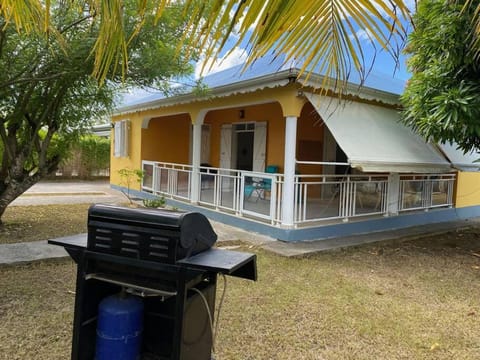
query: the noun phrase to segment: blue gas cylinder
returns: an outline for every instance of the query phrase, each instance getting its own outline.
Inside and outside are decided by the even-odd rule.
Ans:
[[[144,307],[142,299],[122,292],[105,298],[99,303],[98,314],[96,344],[96,360],[136,360],[140,359],[141,344],[143,327],[143,311]]]

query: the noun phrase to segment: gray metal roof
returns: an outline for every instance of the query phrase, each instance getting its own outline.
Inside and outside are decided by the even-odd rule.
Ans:
[[[296,76],[300,70],[301,66],[287,64],[283,55],[277,56],[266,56],[257,60],[247,68],[244,64],[235,66],[225,70],[214,73],[204,77],[202,82],[210,91],[219,90],[227,87],[231,90],[237,88],[239,89],[254,82],[261,88],[261,84],[266,84],[274,79],[277,80],[282,79],[287,80],[289,77]],[[362,86],[362,89],[369,89],[369,91],[386,93],[397,96],[402,93],[406,82],[397,78],[392,75],[388,75],[377,72],[370,72],[362,85],[361,83],[360,76],[356,73],[352,73],[349,78],[350,88]],[[170,99],[171,100],[178,98],[179,102],[184,102],[192,96],[191,88],[180,89],[180,94],[168,97],[164,94],[160,92],[156,93],[128,102],[124,102],[117,107],[116,113],[121,113],[133,111],[144,110],[144,105],[151,104],[159,104],[164,100]],[[312,79],[321,77],[322,75],[312,71]],[[311,82],[304,84],[311,85]]]

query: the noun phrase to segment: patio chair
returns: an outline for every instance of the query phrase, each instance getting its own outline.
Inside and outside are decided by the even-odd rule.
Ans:
[[[265,199],[267,193],[270,194],[272,185],[272,180],[269,178],[264,178],[266,179],[262,179],[261,184],[263,198]],[[270,165],[266,167],[265,172],[266,173],[274,174],[279,172],[278,171],[279,167],[275,165]]]
[[[245,184],[244,189],[244,194],[246,199],[250,199],[253,194],[256,193],[256,202],[260,198],[265,199],[266,192],[270,193],[271,189],[272,181],[271,179],[262,178],[258,179],[252,178],[252,182],[248,184]],[[269,173],[273,174],[278,172],[279,167],[275,165],[270,165],[265,168],[265,173]]]
[[[250,198],[255,190],[256,190],[256,187],[252,184],[245,184],[244,187],[244,194],[246,199],[250,199]],[[258,196],[257,199],[258,201]]]
[[[275,165],[270,165],[266,167],[265,172],[273,174],[278,173],[278,171],[279,167]],[[271,187],[272,181],[271,179],[263,179],[263,189],[266,191],[271,191]]]

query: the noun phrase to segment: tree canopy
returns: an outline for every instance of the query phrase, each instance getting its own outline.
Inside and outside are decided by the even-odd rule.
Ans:
[[[228,41],[230,35],[237,34],[237,44],[247,45],[249,63],[268,52],[285,53],[287,61],[294,59],[303,64],[302,72],[314,71],[327,75],[326,81],[340,89],[353,71],[365,76],[370,70],[360,39],[366,36],[395,58],[402,49],[411,20],[406,0],[320,0],[316,1],[274,0],[257,1],[253,0],[148,0],[136,1],[135,6],[126,10],[123,0],[57,0],[59,4],[78,7],[88,14],[97,31],[91,44],[95,57],[92,71],[101,82],[113,74],[125,77],[128,70],[133,65],[128,48],[137,41],[137,36],[144,25],[146,17],[153,17],[161,23],[166,10],[173,4],[182,8],[182,14],[189,19],[177,35],[177,51],[185,46],[203,51],[210,60],[232,46]],[[476,115],[476,85],[472,80],[476,70],[471,65],[478,61],[480,54],[480,8],[478,0],[421,0],[408,50],[412,55],[410,66],[414,76],[408,86],[403,102],[407,108],[406,121],[424,136],[441,141],[456,140],[464,150],[478,146],[478,125],[472,120]],[[18,32],[37,32],[61,44],[63,35],[52,22],[54,9],[52,0],[0,0],[0,12],[5,22],[15,27]],[[454,64],[453,59],[464,59],[466,66]],[[453,46],[445,53],[439,54],[448,44]],[[124,22],[126,15],[132,22]],[[416,55],[423,51],[424,55]]]
[[[469,7],[464,7],[465,3],[460,1],[421,0],[414,18],[415,29],[410,35],[406,50],[411,56],[407,64],[412,75],[402,96],[404,108],[404,121],[421,135],[436,142],[456,142],[462,150],[468,151],[474,148],[480,149],[480,65],[472,45],[475,40],[471,31],[476,9],[480,1],[476,0],[469,3]]]
[[[193,51],[182,48],[179,53],[176,39],[182,34],[186,21],[183,10],[178,7],[165,8],[161,21],[156,23],[154,11],[144,13],[142,27],[138,29],[136,1],[126,1],[123,10],[123,28],[127,34],[134,34],[127,49],[130,65],[127,72],[122,76],[115,71],[116,64],[112,63],[107,74],[107,80],[102,87],[92,75],[95,68],[95,58],[90,54],[102,28],[94,21],[92,12],[71,2],[51,1],[51,17],[49,28],[60,36],[46,36],[42,33],[18,31],[7,19],[0,17],[0,132],[2,160],[0,170],[0,218],[8,204],[45,175],[55,170],[68,152],[69,148],[83,131],[90,127],[93,121],[111,109],[119,87],[125,85],[167,87],[169,79],[175,76],[183,76],[193,72],[189,57],[182,55]]]
[[[161,19],[165,10],[172,4],[183,7],[185,13],[189,13],[189,21],[178,41],[184,44],[190,43],[205,51],[207,58],[217,57],[226,48],[229,37],[232,33],[238,34],[238,43],[248,42],[249,62],[271,51],[286,54],[287,61],[294,59],[299,60],[304,64],[302,71],[316,70],[329,76],[333,79],[346,81],[352,70],[364,76],[369,70],[369,65],[362,50],[361,39],[365,35],[395,57],[398,53],[406,36],[405,23],[409,21],[409,11],[403,0],[325,0],[321,1],[271,0],[260,1],[250,0],[212,0],[208,1],[192,0],[139,0],[135,12],[138,30],[142,26],[144,15],[154,12],[157,19]],[[127,32],[122,19],[125,13],[122,0],[69,0],[68,3],[86,6],[100,28],[94,45],[95,57],[94,72],[99,79],[104,80],[114,64],[125,73],[130,63],[128,59],[128,47],[137,32]],[[41,0],[0,0],[0,10],[9,21],[14,22],[19,29],[34,30],[48,29],[50,20],[48,3]]]

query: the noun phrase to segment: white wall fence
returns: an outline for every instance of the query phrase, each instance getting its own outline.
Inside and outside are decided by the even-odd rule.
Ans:
[[[393,214],[400,212],[430,209],[440,207],[449,207],[453,205],[453,188],[455,180],[455,174],[418,174],[414,175],[401,175],[397,195],[392,198],[398,199],[398,204],[388,204],[389,191],[395,191],[388,175],[377,176],[357,175],[295,175],[294,214],[294,222],[296,226],[305,225],[331,220],[344,220],[364,216],[387,215],[389,211]],[[281,225],[281,204],[283,184],[283,174],[266,173],[209,167],[199,167],[199,171],[195,176],[192,165],[188,165],[160,162],[143,161],[144,176],[142,190],[152,194],[188,202],[193,200],[193,182],[198,182],[198,204],[218,211],[268,222],[275,225]]]

